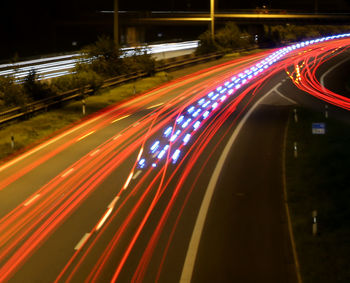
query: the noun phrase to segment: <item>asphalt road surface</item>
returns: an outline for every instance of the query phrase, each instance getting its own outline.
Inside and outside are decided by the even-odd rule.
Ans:
[[[283,199],[283,143],[289,112],[295,102],[323,108],[315,85],[311,96],[304,91],[308,87],[306,62],[312,66],[333,55],[333,50],[344,54],[350,40],[342,39],[335,42],[319,43],[299,51],[293,51],[284,59],[273,64],[275,57],[261,61],[271,53],[264,52],[208,69],[177,80],[92,116],[48,141],[4,164],[0,168],[0,282],[180,282],[298,282]],[[345,103],[338,98],[335,104]]]

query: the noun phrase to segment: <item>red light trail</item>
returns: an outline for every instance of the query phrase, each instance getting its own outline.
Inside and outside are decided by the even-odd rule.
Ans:
[[[131,282],[143,281],[156,250],[160,251],[161,256],[154,280],[158,282],[175,232],[192,195],[195,191],[207,164],[261,90],[274,75],[285,71],[298,88],[320,99],[346,109],[350,107],[349,99],[324,88],[317,79],[316,72],[326,62],[350,48],[350,38],[330,41],[309,42],[298,46],[281,49],[274,52],[264,52],[228,62],[179,79],[97,114],[86,121],[90,126],[78,131],[79,125],[60,135],[70,137],[69,141],[64,141],[54,150],[42,155],[34,162],[24,166],[17,172],[0,181],[0,191],[75,144],[84,142],[105,129],[135,116],[140,118],[124,127],[57,175],[0,219],[0,283],[12,277],[68,218],[74,214],[90,196],[98,192],[99,187],[117,170],[129,173],[118,180],[109,204],[78,247],[72,254],[56,278],[56,282],[74,282],[81,278],[86,281],[99,281],[107,273],[111,282],[117,282],[146,226],[153,220],[155,228],[149,233],[147,244],[139,255]],[[209,146],[218,133],[223,129],[216,145]],[[201,168],[197,172],[193,169],[201,162]],[[3,164],[0,173],[11,165]],[[177,91],[177,95],[168,95],[173,91]]]

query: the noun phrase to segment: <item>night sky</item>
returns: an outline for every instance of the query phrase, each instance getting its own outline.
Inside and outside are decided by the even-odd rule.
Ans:
[[[47,13],[48,15],[59,16],[75,13],[79,11],[112,10],[113,6],[113,0],[48,0],[25,0],[2,0],[0,5],[2,12],[6,11],[10,12],[5,14],[24,14],[28,12],[36,14]],[[209,8],[209,0],[148,0],[120,0],[119,5],[121,10],[171,10],[204,10]],[[216,0],[216,5],[218,9],[246,9],[253,8],[264,5],[277,9],[308,10],[314,6],[314,0],[264,0],[253,0],[249,1],[241,0]],[[334,11],[350,11],[350,0],[318,0],[320,10],[329,11],[330,9]]]
[[[20,55],[37,54],[43,52],[60,51],[62,38],[62,34],[66,33],[69,38],[74,36],[68,34],[74,32],[73,27],[71,30],[66,26],[67,31],[61,28],[63,23],[70,24],[77,23],[87,15],[96,15],[99,10],[113,10],[113,0],[25,0],[0,0],[0,34],[1,38],[0,53],[0,58],[6,58],[18,51]],[[169,10],[208,11],[210,1],[196,0],[119,0],[119,10]],[[254,9],[259,6],[265,5],[274,9],[283,9],[297,11],[312,12],[314,8],[314,0],[265,0],[267,1],[257,0],[248,1],[242,0],[216,0],[216,10]],[[350,12],[350,0],[318,0],[319,12]]]

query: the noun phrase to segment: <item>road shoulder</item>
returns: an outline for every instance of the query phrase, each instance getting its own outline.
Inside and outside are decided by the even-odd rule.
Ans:
[[[243,282],[296,282],[295,270],[293,256],[290,244],[289,233],[284,205],[282,167],[283,140],[290,107],[274,93],[255,110],[242,129],[230,152],[217,184],[215,193],[211,202],[200,244],[195,268],[192,279],[193,282]]]

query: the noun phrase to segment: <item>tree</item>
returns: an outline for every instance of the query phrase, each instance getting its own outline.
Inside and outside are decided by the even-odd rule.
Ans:
[[[199,46],[196,52],[198,54],[202,54],[214,52],[220,50],[229,51],[243,48],[247,48],[253,45],[253,40],[251,35],[246,32],[242,32],[236,24],[232,22],[228,22],[224,28],[219,29],[215,35],[215,39],[213,42],[210,31],[207,31],[199,36],[199,42],[200,40]]]
[[[130,56],[123,58],[123,63],[125,70],[126,73],[138,72],[139,71],[144,72],[150,75],[154,74],[155,70],[155,60],[152,56],[149,49],[147,48],[135,48],[132,54],[127,54]]]
[[[198,39],[199,39],[199,45],[196,51],[197,54],[205,54],[214,52],[218,51],[219,47],[212,39],[211,33],[208,29],[207,31],[200,35]]]
[[[83,48],[82,52],[84,55],[83,62],[90,61],[90,65],[91,69],[97,73],[107,77],[117,75],[121,73],[122,67],[122,53],[118,47],[112,39],[106,36],[98,37],[98,40],[93,44],[91,44]]]
[[[28,102],[28,98],[26,94],[24,93],[23,88],[20,84],[17,84],[15,78],[10,76],[6,77],[0,77],[0,99],[3,100],[4,105],[8,107],[12,107],[23,106]]]
[[[23,87],[26,94],[35,101],[43,99],[48,97],[52,95],[52,93],[50,89],[46,83],[42,83],[38,80],[38,76],[35,70],[31,70],[25,78],[24,80]]]
[[[225,25],[225,27],[219,30],[215,37],[217,42],[222,48],[227,49],[233,49],[240,48],[241,46],[241,32],[237,25],[231,22],[230,22]]]

